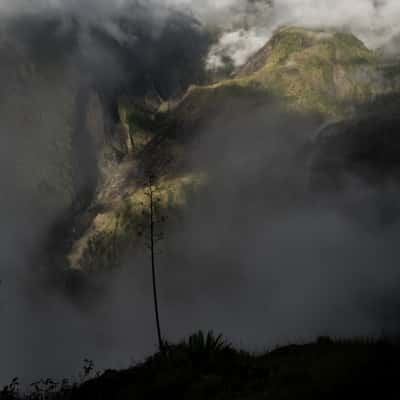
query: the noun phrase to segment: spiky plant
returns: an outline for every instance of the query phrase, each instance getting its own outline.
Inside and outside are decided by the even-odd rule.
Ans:
[[[225,341],[221,335],[215,336],[212,330],[205,335],[202,330],[190,336],[187,343],[188,348],[190,352],[197,353],[205,353],[209,354],[219,352],[231,348],[231,345]]]

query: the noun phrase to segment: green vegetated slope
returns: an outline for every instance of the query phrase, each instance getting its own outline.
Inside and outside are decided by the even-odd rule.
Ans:
[[[250,115],[255,110],[279,103],[281,108],[301,116],[314,116],[317,125],[324,121],[343,118],[351,115],[357,105],[371,101],[377,96],[395,91],[400,85],[400,70],[397,64],[385,61],[350,33],[306,29],[294,27],[285,27],[276,31],[268,43],[239,70],[234,78],[226,80],[207,86],[192,86],[179,101],[159,103],[146,99],[141,99],[141,103],[127,99],[120,101],[120,117],[125,135],[127,156],[122,166],[112,173],[109,180],[104,183],[97,201],[99,212],[95,213],[92,222],[74,246],[69,257],[72,268],[91,269],[97,266],[111,266],[117,264],[113,259],[116,255],[110,243],[116,243],[121,238],[128,238],[131,233],[116,222],[121,214],[135,218],[137,211],[126,215],[126,199],[130,199],[140,187],[135,184],[145,168],[151,167],[164,181],[170,179],[174,191],[180,191],[189,186],[192,191],[193,185],[180,185],[189,179],[195,182],[204,182],[203,178],[187,168],[184,161],[190,153],[190,141],[218,115]],[[123,253],[124,246],[112,245],[121,249],[118,253]]]
[[[119,400],[132,399],[161,399],[159,398],[190,400],[198,399],[221,400],[246,399],[250,400],[269,399],[273,400],[296,399],[356,399],[397,398],[400,393],[398,386],[399,372],[396,366],[400,354],[398,346],[382,342],[354,341],[343,342],[333,341],[328,338],[322,338],[316,343],[283,347],[264,354],[254,355],[234,349],[219,338],[199,333],[178,345],[168,347],[165,354],[156,354],[142,364],[123,371],[107,371],[99,377],[74,388],[64,387],[57,398],[64,399],[91,399],[102,398]]]
[[[400,69],[398,64],[388,61],[369,49],[352,34],[332,31],[313,30],[293,27],[285,27],[276,31],[266,45],[249,59],[247,63],[236,72],[234,78],[221,81],[208,86],[191,86],[181,100],[163,103],[156,112],[151,115],[150,129],[152,122],[158,122],[157,130],[163,133],[172,131],[177,136],[184,135],[203,121],[211,118],[227,103],[236,99],[245,99],[258,105],[272,100],[280,100],[293,110],[301,112],[320,114],[323,118],[342,117],[350,113],[356,104],[366,102],[379,95],[397,90],[400,85]],[[125,112],[131,125],[143,125],[143,113],[136,108],[125,104]]]
[[[102,209],[95,213],[91,222],[84,233],[74,244],[68,256],[70,266],[75,269],[90,271],[113,268],[117,266],[126,251],[133,248],[138,242],[143,245],[142,234],[148,223],[143,213],[149,210],[149,200],[146,194],[146,186],[132,186],[122,183],[124,190],[117,183],[117,191],[122,191],[122,196],[118,194],[112,199],[97,199],[97,206]],[[184,207],[189,195],[205,184],[207,178],[202,174],[195,174],[190,173],[176,177],[164,178],[157,182],[155,200],[159,212],[170,213],[180,207]]]
[[[246,64],[238,70],[234,78],[221,81],[208,86],[192,86],[180,101],[167,105],[163,104],[158,115],[162,115],[164,127],[160,135],[149,143],[147,157],[152,164],[157,163],[157,156],[168,157],[169,149],[174,148],[176,154],[176,144],[190,140],[202,126],[209,124],[218,114],[245,115],[257,109],[279,103],[287,111],[314,117],[320,122],[351,117],[358,105],[370,102],[378,96],[398,91],[400,87],[400,72],[399,63],[391,61],[370,50],[359,40],[353,34],[326,30],[313,30],[295,27],[285,27],[276,31],[272,37],[264,47],[248,60]]]
[[[231,95],[233,91],[240,93],[247,91],[262,91],[286,100],[296,110],[321,114],[328,117],[342,116],[356,103],[367,101],[376,95],[392,91],[399,86],[399,70],[393,65],[386,65],[379,57],[352,34],[332,31],[309,30],[295,27],[286,27],[278,30],[267,44],[240,69],[234,79],[226,80],[207,87],[192,87],[175,111],[191,109],[194,111],[215,98]]]

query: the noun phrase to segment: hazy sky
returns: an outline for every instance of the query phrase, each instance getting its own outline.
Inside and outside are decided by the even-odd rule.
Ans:
[[[211,51],[208,65],[217,66],[220,62],[219,53],[229,54],[236,65],[243,64],[248,57],[262,46],[276,28],[283,24],[290,24],[314,27],[332,27],[351,30],[371,47],[380,47],[394,36],[400,33],[400,2],[396,0],[325,0],[257,0],[251,2],[247,0],[3,0],[0,4],[0,15],[17,15],[22,12],[43,14],[45,13],[72,14],[80,18],[82,22],[110,24],[109,18],[118,15],[130,16],[138,12],[138,5],[147,8],[161,23],[168,13],[168,7],[192,15],[206,25],[223,26],[229,31]],[[237,22],[248,21],[249,30],[244,31],[237,28]]]
[[[110,15],[118,13],[135,4],[146,5],[156,11],[161,5],[173,7],[191,12],[204,22],[225,23],[236,18],[240,15],[256,10],[257,12],[272,13],[276,21],[291,22],[303,25],[329,25],[338,26],[347,25],[355,29],[368,30],[372,28],[398,31],[397,23],[400,17],[400,3],[396,0],[337,0],[333,2],[329,0],[274,0],[271,7],[267,0],[259,0],[251,3],[247,0],[111,0],[1,0],[0,5],[0,12],[7,14],[26,12],[34,12],[55,11],[72,12],[82,16]]]

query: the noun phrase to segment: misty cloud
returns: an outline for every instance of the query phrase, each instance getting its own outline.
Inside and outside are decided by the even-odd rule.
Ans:
[[[46,15],[72,17],[78,20],[85,26],[100,26],[118,41],[127,41],[126,35],[115,22],[115,18],[122,17],[134,20],[145,13],[152,21],[153,34],[160,34],[164,23],[171,13],[176,11],[194,17],[206,27],[217,27],[223,31],[219,41],[211,50],[208,61],[208,68],[219,68],[226,56],[231,58],[235,66],[242,65],[250,54],[262,47],[276,28],[282,25],[297,25],[306,27],[331,28],[350,30],[361,38],[369,47],[376,48],[384,45],[400,34],[399,22],[400,16],[400,6],[396,0],[358,0],[351,2],[344,0],[336,0],[334,8],[330,0],[223,0],[215,1],[193,0],[169,0],[165,1],[155,0],[144,1],[140,0],[115,0],[111,1],[95,0],[37,0],[33,1],[20,0],[3,2],[0,7],[0,16],[13,17],[23,14],[41,16]]]
[[[179,95],[191,84],[201,82],[204,61],[209,47],[208,27],[220,28],[220,38],[207,57],[209,65],[220,66],[220,56],[228,55],[237,66],[266,42],[275,28],[283,24],[339,28],[353,31],[373,47],[380,46],[399,33],[400,7],[397,1],[338,0],[333,8],[331,0],[277,0],[273,1],[216,0],[73,0],[1,1],[0,16],[4,20],[0,84],[0,128],[2,181],[0,246],[1,274],[0,300],[2,317],[0,383],[16,375],[27,380],[53,374],[57,377],[72,374],[84,357],[92,357],[99,367],[119,367],[153,352],[155,343],[148,262],[146,255],[128,254],[123,270],[94,278],[82,297],[70,298],[50,285],[37,253],[41,253],[51,226],[70,206],[38,207],[41,201],[51,199],[53,188],[40,184],[36,195],[22,185],[30,184],[54,162],[79,160],[74,172],[83,177],[93,166],[85,152],[84,101],[94,91],[102,106],[104,122],[115,119],[114,95],[144,95],[155,88],[165,99]],[[383,332],[398,333],[398,234],[400,229],[397,208],[386,207],[399,200],[398,184],[376,186],[350,175],[351,184],[340,193],[310,193],[307,147],[319,123],[306,116],[288,114],[275,104],[258,110],[234,102],[201,129],[197,146],[190,154],[193,166],[210,171],[209,187],[189,204],[183,219],[170,229],[160,260],[161,317],[168,340],[175,340],[199,328],[220,331],[229,339],[253,350],[291,341],[310,339],[320,334],[343,335],[378,335]],[[61,134],[73,153],[60,157],[50,145]],[[64,285],[75,286],[74,276],[65,283],[63,266],[54,262],[54,275]],[[382,211],[393,221],[390,225],[381,222]],[[111,122],[104,124],[104,134],[110,133]],[[68,141],[74,137],[75,147]]]
[[[226,14],[222,11],[223,23],[228,31],[223,33],[219,41],[211,50],[208,62],[209,68],[218,68],[223,62],[223,57],[230,56],[236,66],[243,64],[246,60],[248,55],[243,49],[247,49],[253,52],[261,48],[270,37],[275,29],[283,25],[294,25],[311,28],[342,29],[353,33],[365,42],[367,46],[374,49],[386,45],[400,34],[399,22],[400,18],[400,6],[397,0],[358,0],[350,2],[345,0],[338,0],[333,3],[329,0],[287,0],[261,1],[250,2],[235,0],[217,3],[213,11],[218,14],[217,7],[222,7]],[[391,52],[396,54],[398,50],[392,48]],[[197,5],[193,1],[193,6],[195,10]],[[202,9],[200,7],[199,16]]]
[[[127,16],[108,2],[21,2],[1,2],[0,75],[0,153],[2,192],[0,199],[0,262],[0,278],[3,282],[0,291],[3,326],[1,337],[2,362],[0,366],[0,386],[15,374],[27,380],[54,373],[58,376],[72,374],[86,355],[104,353],[104,367],[116,360],[125,360],[128,338],[124,345],[120,335],[124,328],[115,321],[115,332],[104,331],[116,309],[124,304],[102,303],[102,284],[86,285],[85,277],[65,271],[65,263],[55,254],[68,246],[65,224],[89,204],[99,178],[99,147],[111,142],[117,111],[117,95],[142,96],[156,87],[159,95],[167,97],[181,93],[203,69],[202,61],[208,45],[208,38],[193,18],[170,11],[163,7],[154,13],[145,5],[139,5],[132,14]],[[92,304],[98,300],[98,308],[105,311],[102,315],[86,310],[87,303]],[[90,101],[97,98],[95,112],[90,114]],[[89,291],[81,299],[77,293],[83,287]],[[115,162],[115,157],[109,150],[107,162]],[[113,353],[116,342],[121,348],[117,357]],[[87,120],[92,120],[96,131],[88,127]],[[53,372],[48,368],[54,364]]]

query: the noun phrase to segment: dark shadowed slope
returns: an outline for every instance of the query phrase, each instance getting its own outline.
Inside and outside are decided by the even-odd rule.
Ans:
[[[239,351],[226,344],[221,338],[199,333],[190,337],[188,341],[174,346],[168,346],[165,354],[155,354],[142,364],[123,371],[107,371],[96,378],[74,387],[65,386],[59,391],[53,389],[51,383],[42,385],[43,391],[29,399],[40,399],[45,398],[69,400],[106,399],[124,400],[128,399],[147,400],[155,399],[208,400],[255,400],[268,399],[272,400],[339,399],[396,399],[400,394],[400,390],[397,385],[400,374],[397,367],[400,351],[399,346],[383,342],[370,342],[362,340],[346,341],[334,341],[328,338],[321,338],[315,343],[282,347],[264,354],[254,355]],[[3,399],[15,399],[4,395]]]

